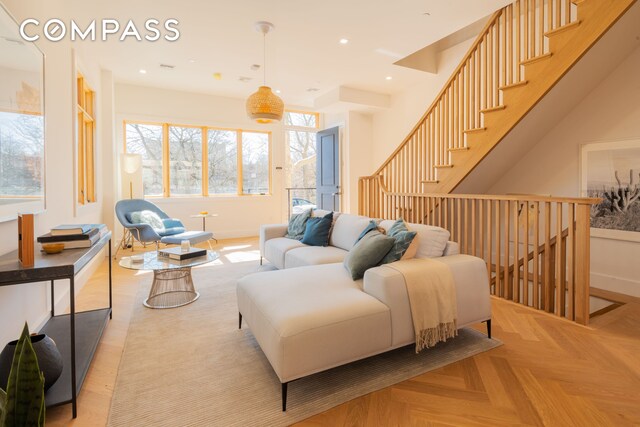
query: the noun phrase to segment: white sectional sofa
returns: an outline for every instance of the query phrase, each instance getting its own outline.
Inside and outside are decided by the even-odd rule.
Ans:
[[[407,292],[403,275],[386,264],[367,270],[363,279],[353,281],[342,262],[360,234],[369,223],[369,218],[341,213],[335,220],[327,247],[307,246],[296,240],[286,238],[287,225],[263,225],[260,231],[260,254],[280,270],[255,273],[240,279],[237,288],[240,327],[245,319],[282,384],[282,404],[285,411],[287,385],[290,381],[338,366],[413,343],[415,337]],[[450,266],[455,283],[458,315],[457,324],[459,328],[475,323],[486,322],[489,338],[491,313],[489,289],[485,262],[479,258],[460,254],[456,243],[448,241],[449,233],[444,229],[417,224],[409,224],[410,229],[418,232],[417,258],[436,257]],[[394,221],[382,221],[380,225],[387,230]],[[318,217],[327,212],[313,212]]]

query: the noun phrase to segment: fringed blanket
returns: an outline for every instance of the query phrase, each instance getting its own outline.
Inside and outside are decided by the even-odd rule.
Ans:
[[[415,333],[416,353],[425,348],[431,347],[439,342],[457,336],[457,308],[455,286],[452,274],[448,265],[433,259],[414,259],[391,263],[386,265],[399,271],[404,277],[408,294]]]

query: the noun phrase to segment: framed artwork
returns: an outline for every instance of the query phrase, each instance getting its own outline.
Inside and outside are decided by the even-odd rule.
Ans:
[[[581,196],[586,197],[596,197],[604,199],[600,203],[591,207],[591,236],[640,242],[640,138],[632,140],[585,144],[581,148]]]

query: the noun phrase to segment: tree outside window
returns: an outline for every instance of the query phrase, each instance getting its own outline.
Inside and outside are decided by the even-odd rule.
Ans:
[[[169,126],[169,142],[170,194],[181,195],[198,195],[202,194],[202,128],[196,127],[187,127]]]
[[[316,133],[319,125],[317,113],[287,111],[284,118],[285,128],[285,140],[288,153],[286,157],[286,187],[291,188],[290,199],[301,199],[315,205],[316,195]]]
[[[269,194],[269,134],[260,132],[242,132],[242,181],[243,185],[242,194]]]
[[[125,128],[126,132],[126,152],[134,154],[140,154],[142,158],[142,169],[144,194],[147,196],[159,196],[163,195],[163,172],[162,151],[163,129],[162,125],[154,125],[127,123]]]
[[[208,184],[209,194],[236,194],[238,190],[237,131],[208,129],[207,147],[208,155]]]

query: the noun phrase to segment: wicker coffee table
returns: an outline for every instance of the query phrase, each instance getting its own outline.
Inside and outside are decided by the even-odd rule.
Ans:
[[[208,250],[206,256],[197,257],[182,261],[171,260],[164,258],[158,258],[156,251],[144,253],[144,259],[140,262],[134,262],[131,257],[123,257],[119,262],[120,267],[136,270],[152,270],[154,274],[153,283],[148,297],[144,302],[145,306],[151,308],[173,308],[183,306],[193,302],[199,298],[199,294],[195,289],[192,278],[191,271],[192,267],[202,265],[218,259],[218,253]]]

